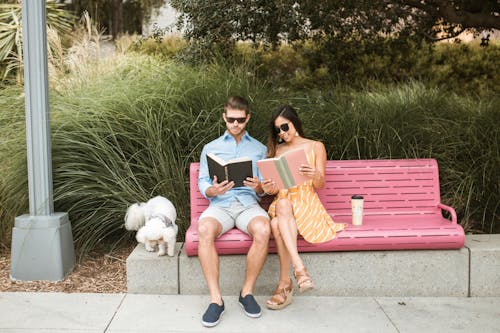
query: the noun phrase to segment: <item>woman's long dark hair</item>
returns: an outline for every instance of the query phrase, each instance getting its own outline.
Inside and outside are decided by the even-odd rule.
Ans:
[[[275,120],[280,116],[290,121],[294,126],[296,130],[300,136],[305,137],[302,127],[302,123],[296,112],[291,105],[280,105],[272,114],[271,119],[269,125],[269,133],[267,146],[268,150],[268,157],[275,157],[278,143],[280,143],[278,134],[275,130]]]

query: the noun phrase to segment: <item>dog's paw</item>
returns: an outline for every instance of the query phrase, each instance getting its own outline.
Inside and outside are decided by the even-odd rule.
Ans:
[[[145,249],[149,252],[153,252],[156,250],[154,248],[146,246]]]
[[[158,256],[164,256],[166,254],[165,251],[160,251],[162,250],[158,251]]]

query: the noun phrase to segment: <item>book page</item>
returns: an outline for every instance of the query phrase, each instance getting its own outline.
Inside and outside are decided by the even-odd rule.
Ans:
[[[227,162],[225,160],[213,153],[207,153],[207,160],[211,159],[216,162],[220,165],[223,166],[227,164]]]
[[[229,163],[227,164],[232,163],[247,161],[251,161],[251,159],[250,158],[245,156],[246,157],[240,157],[231,159],[227,162]]]
[[[207,154],[207,162],[209,173],[209,175],[212,180],[214,179],[214,175],[217,176],[217,182],[221,182],[227,179],[227,171],[225,166],[225,162],[220,158],[213,154]]]

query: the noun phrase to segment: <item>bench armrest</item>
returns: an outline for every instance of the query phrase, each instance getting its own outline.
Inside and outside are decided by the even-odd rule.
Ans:
[[[453,224],[457,224],[457,216],[455,211],[454,208],[451,207],[443,204],[442,203],[438,203],[437,206],[439,208],[449,212],[451,215],[452,222]]]

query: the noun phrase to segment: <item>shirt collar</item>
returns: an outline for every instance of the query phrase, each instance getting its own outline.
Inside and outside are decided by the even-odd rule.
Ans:
[[[235,138],[231,135],[230,135],[228,131],[226,130],[223,135],[223,139],[226,140],[232,138],[230,139],[234,139]],[[245,130],[245,132],[243,136],[242,137],[242,141],[243,139],[250,140],[250,135],[249,137],[248,131]]]

